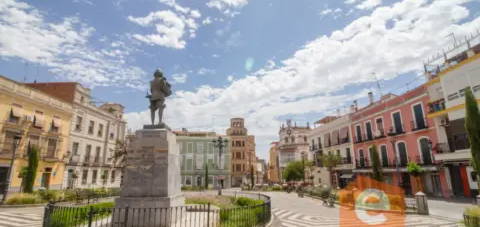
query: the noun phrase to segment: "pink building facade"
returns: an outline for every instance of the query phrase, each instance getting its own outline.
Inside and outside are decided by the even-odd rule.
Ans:
[[[374,102],[372,97],[369,105],[360,109],[355,109],[351,117],[352,121],[351,128],[354,143],[353,148],[356,162],[354,171],[355,175],[368,175],[372,172],[370,150],[376,145],[386,182],[395,185],[401,186],[407,194],[413,194],[421,190],[432,196],[440,197],[448,195],[448,189],[445,177],[434,159],[435,149],[438,140],[433,120],[426,118],[429,99],[425,86],[420,86],[399,96],[391,94],[384,95],[379,101]],[[407,162],[415,162],[423,167],[425,171],[421,176],[422,185],[417,184],[415,179],[407,172]]]

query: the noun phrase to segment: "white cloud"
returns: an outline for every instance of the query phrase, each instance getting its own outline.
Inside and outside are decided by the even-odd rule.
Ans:
[[[94,48],[89,45],[89,38],[95,30],[81,22],[77,17],[70,17],[64,18],[58,23],[50,23],[45,20],[43,13],[34,8],[29,4],[12,0],[1,0],[0,5],[0,35],[0,56],[8,58],[18,58],[48,67],[50,71],[60,78],[79,82],[88,86],[126,85],[132,87],[143,87],[142,77],[146,74],[141,68],[129,66],[127,62],[129,54],[132,49],[128,47],[116,47],[110,46],[103,48]]]
[[[372,9],[376,7],[381,4],[382,4],[382,0],[364,0],[363,2],[359,3],[356,7],[356,8],[364,10]]]
[[[454,31],[457,36],[465,35],[480,25],[480,17],[472,21],[462,22],[470,13],[462,4],[466,0],[449,0],[423,1],[405,0],[390,6],[376,8],[368,15],[357,19],[342,29],[336,31],[329,35],[322,35],[308,43],[289,58],[272,67],[263,69],[232,81],[228,86],[221,88],[203,86],[193,91],[177,91],[173,97],[167,100],[166,122],[173,128],[182,128],[213,129],[223,133],[228,124],[229,118],[236,116],[245,117],[249,132],[260,138],[276,138],[280,123],[279,118],[288,115],[294,116],[309,113],[319,114],[349,104],[351,100],[366,94],[365,91],[344,94],[343,89],[350,85],[360,85],[373,81],[372,72],[376,73],[377,78],[385,80],[393,78],[400,74],[421,70],[423,60],[443,47],[448,41],[447,34]],[[131,128],[139,128],[148,121],[148,110],[143,112],[125,114]],[[257,140],[257,153],[266,153],[270,141]],[[211,117],[215,115],[215,127]],[[391,26],[384,25],[391,22]]]
[[[208,18],[205,18],[202,22],[203,25],[207,25],[212,23],[212,21],[210,17],[206,17]]]
[[[185,83],[187,80],[187,74],[183,73],[179,73],[181,74],[173,74],[172,77],[174,81],[174,85],[175,84]]]
[[[215,72],[215,70],[214,69],[210,69],[202,67],[203,68],[198,69],[197,72],[198,76],[199,75],[214,74]]]
[[[332,8],[328,8],[323,10],[318,13],[322,16],[325,16],[330,14],[333,15],[333,16],[334,19],[338,18],[343,11],[341,8],[331,9]]]
[[[344,3],[347,4],[353,4],[358,1],[356,0],[345,0]]]
[[[208,7],[217,9],[223,13],[227,15],[234,16],[239,13],[235,11],[243,7],[248,4],[248,0],[209,0],[206,4]]]
[[[234,78],[233,75],[229,75],[227,78],[228,81],[231,82],[235,79]]]
[[[146,27],[155,27],[155,33],[149,34],[133,34],[133,38],[151,45],[156,45],[178,49],[183,49],[186,45],[186,38],[192,38],[196,37],[196,31],[198,27],[197,21],[201,16],[200,12],[177,4],[175,0],[160,0],[160,2],[172,7],[175,11],[168,10],[164,10],[152,12],[143,17],[138,17],[128,16],[128,20],[141,26]]]

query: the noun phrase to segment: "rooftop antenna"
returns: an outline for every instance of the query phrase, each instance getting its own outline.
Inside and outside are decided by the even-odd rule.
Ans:
[[[382,88],[380,82],[377,77],[375,72],[372,73],[372,74],[376,82],[377,88],[380,96],[380,100],[383,95],[383,94]]]

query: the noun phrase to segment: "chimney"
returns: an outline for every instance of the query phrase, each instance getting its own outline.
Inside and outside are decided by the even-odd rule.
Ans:
[[[369,104],[373,104],[374,101],[373,92],[369,91],[371,92],[368,92]]]

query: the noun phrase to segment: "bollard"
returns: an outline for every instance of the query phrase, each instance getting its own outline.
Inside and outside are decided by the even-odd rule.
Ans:
[[[425,215],[429,215],[428,201],[427,196],[422,192],[420,191],[415,194],[415,195],[417,210],[417,214]]]

